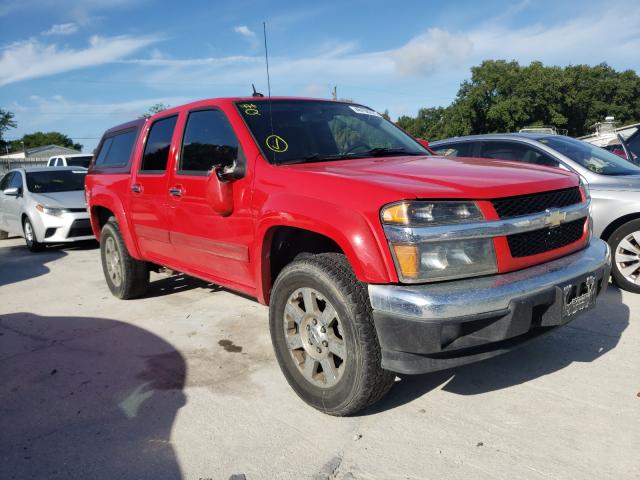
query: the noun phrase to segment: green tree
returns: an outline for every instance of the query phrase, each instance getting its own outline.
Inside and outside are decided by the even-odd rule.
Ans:
[[[416,117],[401,116],[397,124],[413,135],[433,140],[460,135],[500,132],[512,132],[524,127],[534,125],[548,125],[568,130],[569,135],[578,136],[590,133],[592,124],[603,119],[607,115],[614,115],[621,123],[629,123],[640,120],[640,78],[633,70],[619,72],[605,64],[594,66],[581,65],[564,67],[548,67],[537,61],[523,67],[516,61],[488,60],[471,69],[471,78],[462,82],[455,100],[448,107],[422,108]]]
[[[21,139],[12,141],[11,144],[11,151],[17,151],[22,150],[24,144],[25,149],[33,148],[41,146],[51,145],[51,144],[75,149],[81,151],[83,146],[78,143],[74,143],[72,139],[66,135],[59,132],[42,132],[38,131],[33,133],[24,135]]]
[[[4,133],[11,128],[17,128],[17,123],[14,119],[14,113],[0,109],[0,146],[3,154],[7,143],[4,137]]]
[[[144,117],[147,118],[155,114],[165,110],[169,108],[170,106],[163,103],[157,103],[149,107],[149,108],[146,113],[145,113],[140,117]]]

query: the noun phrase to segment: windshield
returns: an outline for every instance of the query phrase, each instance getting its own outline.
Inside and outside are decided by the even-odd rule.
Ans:
[[[273,164],[288,164],[392,155],[429,155],[428,151],[415,140],[393,124],[371,109],[359,105],[325,101],[299,100],[273,100],[269,103],[268,99],[252,99],[251,101],[237,102],[237,107],[266,158]]]
[[[26,175],[27,190],[34,193],[50,193],[84,190],[84,180],[87,172],[84,170],[52,170],[47,171],[27,172]]]
[[[577,163],[593,172],[604,175],[621,175],[640,174],[640,168],[639,168],[626,160],[604,149],[576,139],[560,136],[550,136],[539,139],[539,141],[558,151]]]
[[[91,160],[92,156],[88,155],[90,156],[74,157],[67,157],[66,162],[67,160],[67,166],[78,166],[88,168],[89,165]]]

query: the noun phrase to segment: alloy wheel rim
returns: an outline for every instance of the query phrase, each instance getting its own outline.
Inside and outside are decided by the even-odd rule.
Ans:
[[[34,238],[33,229],[29,221],[26,221],[24,226],[25,228],[25,237],[26,239],[29,244],[33,243]]]
[[[283,323],[285,338],[289,351],[298,369],[306,380],[316,386],[323,388],[331,388],[339,382],[344,372],[347,359],[346,346],[341,322],[335,309],[327,299],[315,289],[305,287],[296,290],[289,297],[285,307]]]
[[[619,271],[624,278],[630,282],[636,284],[640,284],[640,231],[633,232],[622,239],[618,245],[614,254],[614,260]]]
[[[107,237],[105,245],[105,257],[108,276],[116,287],[120,286],[122,282],[122,264],[120,254],[113,238],[111,237]]]

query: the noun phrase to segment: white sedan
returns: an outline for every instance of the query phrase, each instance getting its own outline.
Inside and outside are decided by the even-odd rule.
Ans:
[[[84,191],[84,180],[87,172],[85,168],[71,167],[52,168],[20,168],[9,171],[0,182],[0,239],[5,238],[10,234],[24,236],[29,251],[39,251],[48,243],[62,243],[89,240],[94,238],[85,204]]]

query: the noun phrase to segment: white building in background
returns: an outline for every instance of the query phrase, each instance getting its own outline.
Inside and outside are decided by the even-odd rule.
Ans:
[[[35,161],[48,160],[49,157],[56,155],[63,155],[78,154],[82,152],[69,148],[56,145],[46,145],[27,149],[19,152],[15,152],[3,155],[0,155],[0,160],[9,160],[13,159],[26,161],[31,160]]]

